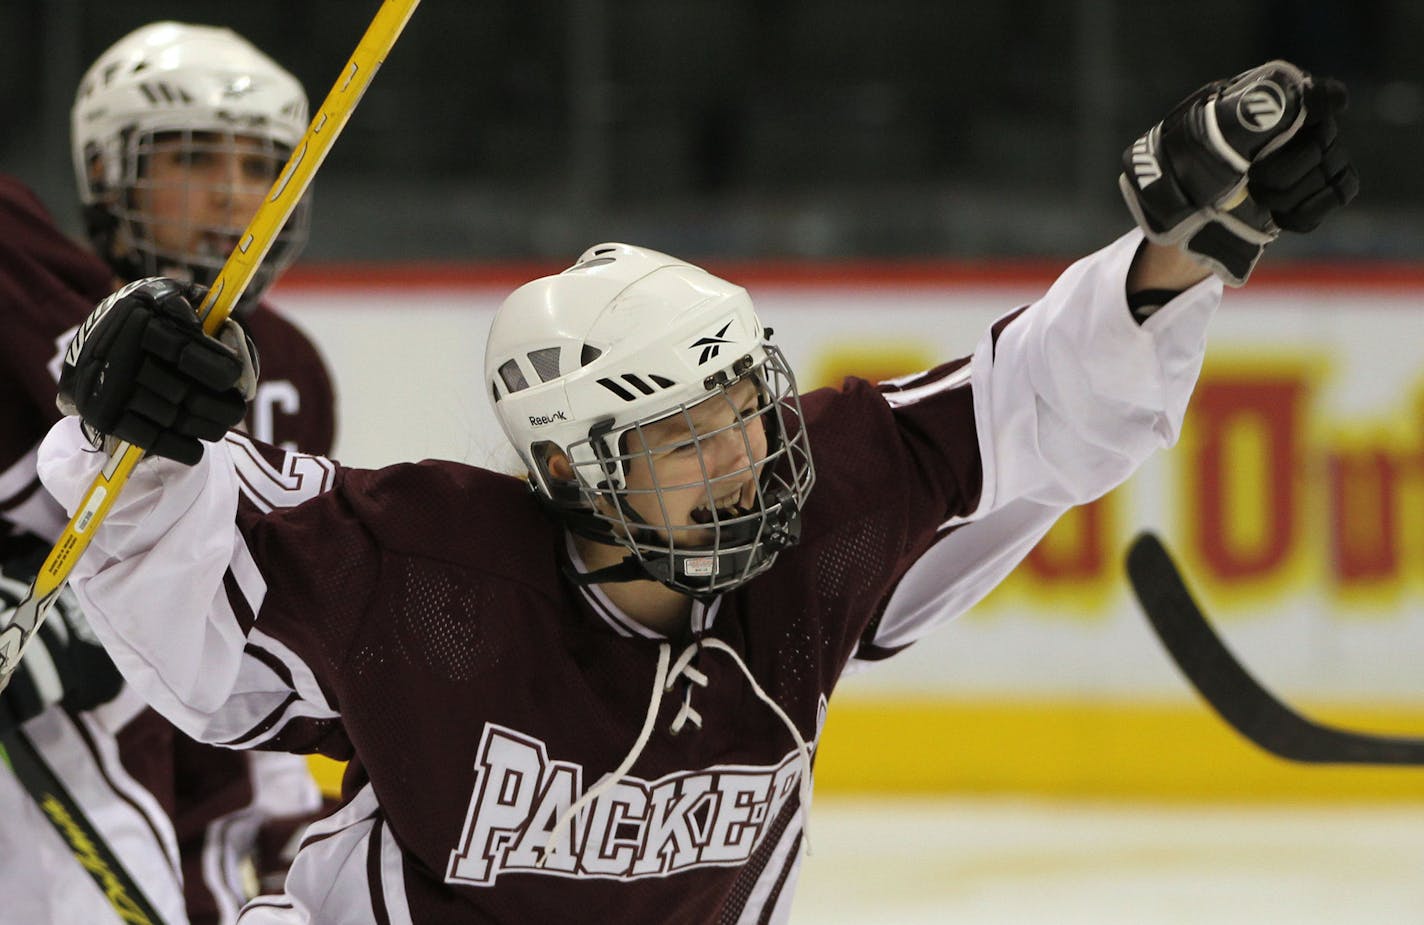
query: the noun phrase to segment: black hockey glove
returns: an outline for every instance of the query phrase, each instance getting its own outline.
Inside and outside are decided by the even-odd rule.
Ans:
[[[0,726],[7,728],[25,722],[56,703],[75,711],[92,709],[118,696],[123,680],[115,666],[90,629],[72,592],[66,588],[60,595],[34,637],[0,698]],[[47,551],[43,549],[39,555],[10,560],[0,565],[0,626],[8,621],[13,610],[23,598]]]
[[[1312,83],[1305,92],[1306,116],[1301,128],[1287,143],[1252,166],[1249,172],[1248,188],[1251,198],[1269,210],[1275,224],[1285,231],[1308,232],[1316,228],[1327,215],[1352,201],[1360,190],[1358,174],[1343,146],[1337,144],[1338,128],[1337,117],[1348,108],[1348,93],[1342,82],[1327,78]]]
[[[1317,88],[1311,77],[1285,61],[1273,61],[1226,81],[1217,81],[1198,90],[1125,151],[1120,186],[1130,211],[1151,241],[1184,247],[1230,285],[1243,285],[1266,246],[1278,236],[1282,227],[1304,230],[1330,210],[1349,201],[1358,186],[1343,150],[1334,149],[1335,117],[1343,102],[1330,88],[1339,85],[1329,81]],[[1323,181],[1310,169],[1317,164],[1328,177]],[[1267,201],[1259,201],[1247,192],[1266,192]]]
[[[105,437],[128,441],[151,453],[192,465],[202,457],[201,440],[216,441],[241,420],[256,382],[256,366],[251,346],[235,322],[228,320],[217,339],[204,335],[193,306],[200,300],[201,291],[162,277],[132,282],[100,303],[78,329],[65,354],[59,385],[58,405],[65,414],[79,414],[96,446]]]

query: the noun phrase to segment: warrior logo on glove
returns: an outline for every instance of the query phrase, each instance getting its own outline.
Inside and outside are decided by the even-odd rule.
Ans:
[[[1237,104],[1237,119],[1249,130],[1263,132],[1271,130],[1279,124],[1286,111],[1286,95],[1273,81],[1265,80],[1243,94]]]
[[[128,295],[148,281],[142,279],[128,284],[103,300],[77,329],[66,350],[64,362],[67,368],[75,365],[90,334],[99,324],[118,301]]]

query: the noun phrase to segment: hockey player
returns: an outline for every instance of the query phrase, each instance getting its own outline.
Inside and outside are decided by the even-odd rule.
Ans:
[[[498,417],[529,470],[528,482],[444,461],[360,471],[220,433],[220,421],[191,424],[184,412],[229,401],[244,360],[198,333],[181,285],[157,278],[101,303],[61,382],[90,433],[142,440],[167,452],[142,463],[75,574],[74,589],[127,679],[179,726],[208,741],[354,752],[343,809],[309,829],[281,895],[253,901],[242,922],[785,922],[795,884],[809,803],[811,759],[829,697],[847,667],[889,657],[987,594],[1068,507],[1102,495],[1177,436],[1224,282],[1240,285],[1280,228],[1306,230],[1354,196],[1357,180],[1334,134],[1340,95],[1281,61],[1198,91],[1126,152],[1123,190],[1140,228],[1068,268],[1041,299],[996,321],[972,356],[879,387],[859,380],[802,396],[744,289],[667,255],[617,243],[590,248],[568,271],[524,285],[504,302],[492,325],[484,368]],[[51,431],[38,464],[47,488],[73,506],[102,462],[76,418]],[[134,386],[144,365],[168,371],[157,392]],[[174,606],[151,614],[146,603],[162,593]]]
[[[156,22],[125,37],[97,59],[79,88],[73,112],[73,162],[93,252],[66,240],[34,194],[12,177],[0,176],[0,370],[7,411],[0,419],[0,615],[19,600],[68,516],[39,485],[35,467],[38,443],[59,414],[53,401],[64,347],[95,301],[129,280],[160,274],[202,284],[211,281],[305,127],[307,100],[297,80],[237,35],[224,29]],[[251,891],[249,867],[263,821],[312,810],[319,798],[301,757],[242,753],[195,743],[145,707],[85,629],[82,615],[66,594],[0,699],[0,722],[21,726],[166,923],[231,921]],[[306,237],[305,208],[283,233],[273,255],[237,312],[248,333],[261,347],[266,377],[248,407],[247,429],[267,441],[329,453],[334,435],[334,397],[327,370],[307,336],[259,299],[274,278],[295,257]],[[5,889],[5,921],[102,923],[119,920],[8,767],[0,767],[0,883]],[[161,613],[166,594],[158,594],[148,606]]]

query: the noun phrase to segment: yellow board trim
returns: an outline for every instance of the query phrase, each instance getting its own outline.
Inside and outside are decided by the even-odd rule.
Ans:
[[[1383,768],[1299,765],[1276,758],[1250,744],[1203,707],[1192,704],[1126,704],[1110,701],[990,702],[862,698],[836,703],[830,710],[816,762],[817,794],[1008,794],[1093,798],[1141,798],[1188,801],[1373,801],[1424,800],[1424,768]],[[1320,720],[1373,732],[1424,735],[1424,707],[1362,707],[1313,713]],[[342,764],[312,758],[313,772],[328,795],[338,794]]]
[[[335,761],[318,755],[308,756],[308,762],[311,772],[322,792],[326,797],[339,798],[341,794],[341,781],[346,763]]]
[[[1183,800],[1424,800],[1424,768],[1378,768],[1302,765],[1281,760],[1256,748],[1202,706],[1191,704],[1126,704],[1111,701],[983,702],[895,700],[847,700],[830,708],[816,769],[817,793],[1001,793],[1085,797],[1123,797]],[[1371,708],[1316,713],[1317,718],[1353,728],[1385,733],[1424,735],[1424,708]]]

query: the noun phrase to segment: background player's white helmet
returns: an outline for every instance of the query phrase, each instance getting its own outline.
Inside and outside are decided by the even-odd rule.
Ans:
[[[244,39],[226,28],[158,21],[128,34],[103,53],[83,76],[72,112],[71,152],[89,234],[97,250],[125,280],[160,274],[210,285],[252,214],[250,188],[259,184],[264,194],[305,130],[308,118],[306,96],[298,80]],[[247,176],[204,184],[201,170],[183,187],[170,180],[161,192],[180,208],[161,215],[152,203],[160,191],[149,167],[156,150],[198,166],[225,152],[241,152]],[[303,200],[278,237],[242,302],[249,307],[301,250],[307,238],[308,204]],[[211,206],[233,192],[240,181],[249,193],[228,209]],[[203,197],[204,209],[183,208]]]
[[[525,284],[504,301],[491,327],[484,366],[497,417],[530,471],[531,486],[582,536],[628,548],[639,572],[618,577],[650,577],[688,594],[712,594],[737,586],[770,567],[778,552],[797,541],[800,513],[815,478],[793,374],[758,320],[747,291],[669,255],[624,244],[602,244],[587,250],[569,270]],[[733,410],[731,427],[745,440],[754,422],[765,427],[767,455],[735,473],[711,473],[703,461],[700,487],[707,500],[699,522],[647,525],[628,504],[634,494],[655,495],[662,511],[662,492],[687,485],[633,489],[627,484],[628,463],[647,449],[630,448],[626,435],[707,401],[727,402]],[[746,476],[748,469],[755,473],[756,497],[752,505],[719,510],[713,499],[727,495],[727,479]],[[725,395],[742,380],[756,384],[755,406],[740,411]],[[569,458],[575,478],[571,484],[552,477],[546,462],[555,448]],[[716,435],[693,433],[684,444],[701,454],[701,442]]]

